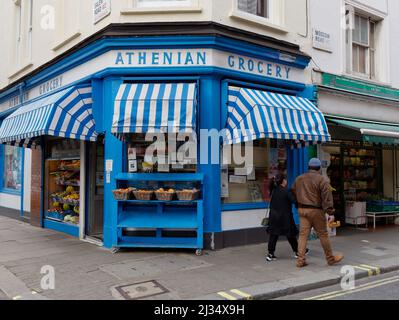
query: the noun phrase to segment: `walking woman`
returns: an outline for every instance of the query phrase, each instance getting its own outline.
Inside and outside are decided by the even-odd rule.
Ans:
[[[297,236],[299,232],[295,224],[292,211],[292,206],[295,202],[295,200],[291,193],[287,188],[288,182],[284,174],[277,174],[272,180],[269,187],[270,189],[271,198],[268,229],[267,230],[270,235],[268,246],[268,254],[266,257],[266,261],[273,261],[277,260],[275,253],[276,246],[279,236],[286,236],[288,241],[290,244],[296,258],[297,258],[298,246]]]

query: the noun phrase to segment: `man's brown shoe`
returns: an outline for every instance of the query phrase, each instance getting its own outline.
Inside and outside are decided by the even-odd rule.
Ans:
[[[308,264],[309,263],[303,262],[297,262],[297,267],[300,268],[306,267]]]
[[[334,259],[334,260],[327,262],[329,263],[327,264],[331,266],[334,265],[342,261],[344,257],[342,254],[338,254],[333,257]]]

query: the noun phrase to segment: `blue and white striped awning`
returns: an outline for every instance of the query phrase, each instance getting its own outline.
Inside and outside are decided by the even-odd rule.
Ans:
[[[82,140],[95,141],[97,137],[94,119],[92,113],[92,91],[91,87],[72,87],[34,101],[22,106],[3,121],[0,128],[0,143],[4,144],[17,145],[23,147],[35,147],[40,141],[38,137],[47,135]]]
[[[299,97],[273,93],[259,90],[229,86],[228,103],[228,113],[225,144],[234,144],[264,138],[269,138],[291,140],[298,142],[305,142],[316,143],[330,141],[331,139],[324,116],[321,112],[312,102],[307,99]]]
[[[178,133],[182,132],[189,133],[196,131],[196,83],[136,83],[132,84],[122,84],[119,89],[116,98],[114,106],[114,113],[112,127],[112,133],[120,138],[123,134],[134,133],[142,133],[169,132]]]

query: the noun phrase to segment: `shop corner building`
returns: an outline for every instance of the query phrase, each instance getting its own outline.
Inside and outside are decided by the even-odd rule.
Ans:
[[[101,243],[106,247],[158,247],[217,248],[266,241],[266,235],[260,223],[269,206],[268,181],[277,172],[287,173],[290,183],[305,170],[308,158],[318,153],[330,165],[338,164],[339,174],[353,169],[345,168],[345,157],[364,158],[374,162],[358,164],[383,168],[375,171],[375,188],[387,197],[397,199],[396,159],[397,105],[397,67],[391,58],[397,51],[393,44],[385,49],[397,18],[391,15],[397,5],[388,0],[390,7],[379,7],[375,1],[334,4],[327,1],[221,1],[181,0],[152,3],[148,1],[69,1],[63,4],[23,1],[5,5],[5,20],[10,19],[5,46],[11,49],[3,53],[0,78],[1,157],[6,172],[1,179],[0,205],[29,218],[33,225],[57,230],[84,239]],[[162,165],[144,159],[145,148],[150,144],[144,140],[145,133],[155,131],[192,134],[202,129],[231,130],[234,144],[243,143],[245,136],[234,136],[234,126],[250,129],[255,163],[249,172],[236,164],[229,165],[193,163]],[[374,30],[375,42],[355,38],[349,50],[345,45],[346,30],[342,26],[348,19],[361,25],[368,8],[372,15],[367,19],[369,35]],[[359,189],[365,185],[344,185],[340,184],[335,201],[341,201],[345,189]],[[355,75],[352,63],[347,65],[347,54],[358,56]],[[358,178],[372,181],[371,171]],[[373,69],[371,59],[383,67]],[[55,16],[53,29],[51,15],[54,10]],[[367,64],[361,59],[367,53]],[[41,20],[47,13],[50,20]]]

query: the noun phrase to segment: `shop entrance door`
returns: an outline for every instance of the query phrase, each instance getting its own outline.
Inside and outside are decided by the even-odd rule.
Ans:
[[[92,239],[98,241],[103,241],[103,219],[104,213],[103,209],[104,199],[104,140],[102,136],[100,136],[96,143],[90,143],[88,150],[88,157],[87,161],[88,167],[88,177],[87,181],[88,185],[88,201],[85,230],[86,234],[86,238]]]

